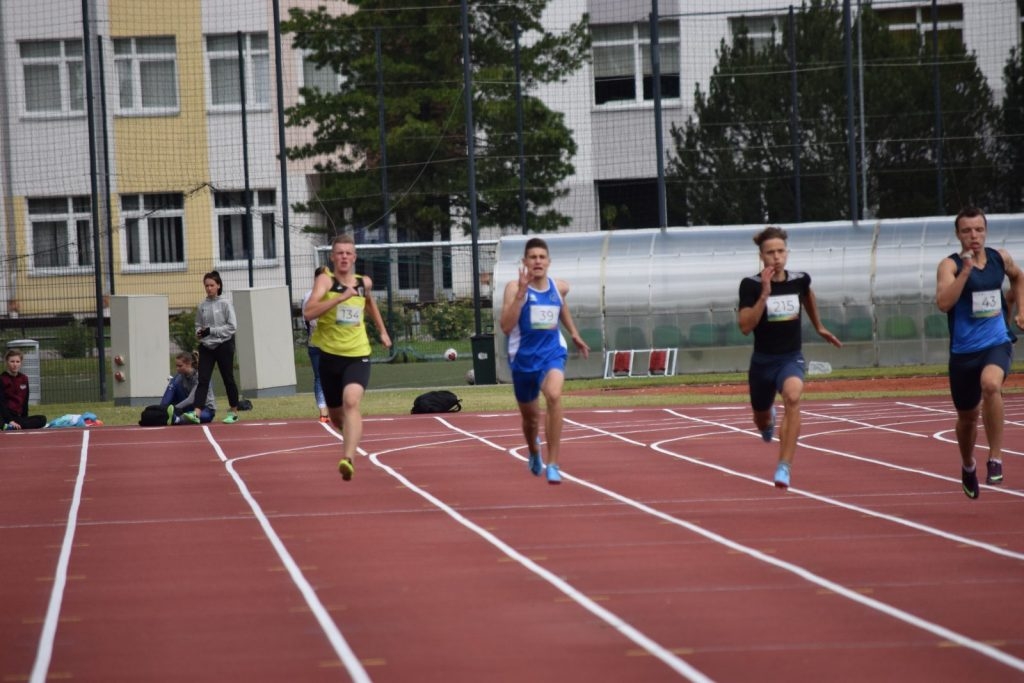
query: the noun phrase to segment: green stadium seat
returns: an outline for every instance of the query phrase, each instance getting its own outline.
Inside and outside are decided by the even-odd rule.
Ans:
[[[720,334],[726,345],[734,346],[752,344],[753,340],[752,334],[748,336],[741,333],[738,323],[724,323],[720,329]]]
[[[871,341],[873,337],[873,326],[872,319],[867,317],[858,317],[850,320],[846,327],[845,336],[847,341]]]
[[[881,336],[885,339],[898,340],[912,339],[918,337],[917,327],[913,318],[908,315],[893,315],[886,319],[883,323]]]
[[[677,348],[682,346],[684,341],[682,333],[676,325],[660,325],[655,327],[652,333],[652,346],[655,348]]]
[[[633,326],[626,326],[617,329],[615,335],[615,349],[624,350],[631,350],[644,349],[648,348],[645,333],[641,328]]]
[[[949,336],[948,322],[946,314],[937,313],[927,315],[924,320],[924,324],[925,336],[929,338],[945,338]]]
[[[715,346],[719,344],[718,331],[714,325],[709,323],[695,323],[689,328],[688,343],[689,346],[702,347]]]

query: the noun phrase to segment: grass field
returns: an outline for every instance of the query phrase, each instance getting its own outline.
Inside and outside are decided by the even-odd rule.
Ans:
[[[365,416],[408,414],[415,397],[427,388],[450,388],[462,398],[463,409],[469,411],[507,411],[516,409],[510,385],[468,386],[463,379],[472,362],[459,360],[451,363],[408,363],[375,365],[363,407]],[[696,391],[687,393],[686,387],[745,383],[745,373],[679,375],[674,377],[570,380],[566,382],[564,402],[567,408],[680,405],[694,403],[747,401],[745,394],[718,396]],[[253,399],[253,411],[242,413],[243,420],[315,417],[317,412],[311,392],[312,378],[308,367],[298,369],[297,384],[301,391],[292,396]],[[44,414],[51,419],[66,414],[94,412],[108,425],[137,425],[141,406],[115,406],[112,401],[75,403],[49,403],[33,407],[30,412]],[[896,377],[945,376],[945,365],[837,370],[827,376],[809,377],[809,381],[826,381],[838,379],[891,378]],[[847,398],[866,395],[848,391],[833,393],[815,393],[815,398]],[[889,397],[920,395],[921,391],[907,388],[887,391]],[[1024,362],[1013,366],[1016,373],[1024,371]],[[225,409],[223,394],[218,395],[222,415]]]

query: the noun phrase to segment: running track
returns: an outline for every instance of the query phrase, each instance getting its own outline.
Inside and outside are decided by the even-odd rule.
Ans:
[[[109,427],[0,435],[0,681],[560,681],[1024,681],[1024,395],[1008,395],[1004,487],[986,487],[973,503],[962,494],[948,398],[844,402],[804,401],[803,433],[788,493],[770,484],[778,444],[762,444],[744,404],[567,412],[562,461],[565,484],[553,487],[527,473],[516,414],[464,414],[367,419],[355,480],[344,484],[334,470],[341,448],[337,434],[314,421],[156,428]]]

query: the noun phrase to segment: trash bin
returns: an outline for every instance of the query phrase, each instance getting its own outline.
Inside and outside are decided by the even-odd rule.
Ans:
[[[473,362],[474,383],[478,385],[492,385],[497,383],[496,374],[494,335],[490,333],[485,333],[471,336],[471,343]]]
[[[41,376],[39,342],[35,340],[26,339],[10,340],[7,344],[8,349],[17,349],[22,352],[23,358],[21,370],[29,379],[29,405],[35,405],[41,402]]]

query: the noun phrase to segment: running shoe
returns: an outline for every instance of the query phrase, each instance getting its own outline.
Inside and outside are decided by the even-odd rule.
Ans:
[[[558,464],[552,463],[547,465],[547,480],[549,484],[556,485],[561,484],[561,478]]]
[[[169,404],[167,408],[168,424],[172,425],[177,423],[175,412],[175,408],[173,404]]]
[[[201,420],[195,413],[194,411],[189,411],[181,415],[182,419],[193,424],[200,424]]]
[[[538,436],[536,440],[536,452],[530,452],[528,461],[529,471],[535,476],[540,476],[543,469],[541,454],[540,440]]]
[[[351,480],[354,474],[354,464],[351,460],[344,458],[339,461],[338,468],[343,480],[347,481]]]
[[[976,470],[968,472],[966,469],[962,469],[962,488],[965,495],[970,499],[975,500],[979,497],[980,489]]]
[[[1002,484],[1003,480],[1002,461],[989,460],[987,463],[987,472],[986,483],[990,485],[997,485]]]
[[[760,431],[764,442],[768,443],[772,442],[773,439],[776,421],[776,410],[774,404],[771,409],[771,424],[766,428]]]
[[[779,463],[775,471],[774,478],[774,483],[777,488],[786,489],[790,486],[790,465],[787,463]]]
[[[230,424],[236,423],[239,419],[238,414],[230,413],[223,419],[223,423]]]

